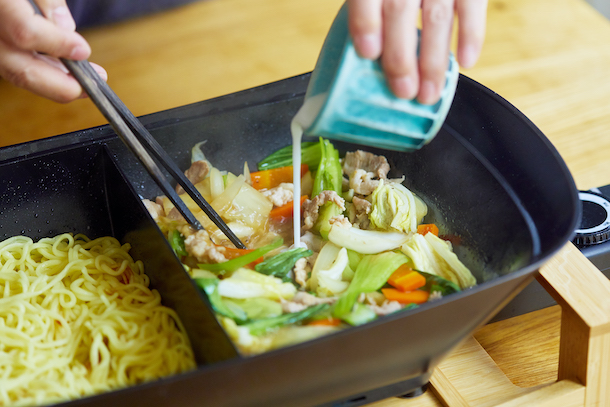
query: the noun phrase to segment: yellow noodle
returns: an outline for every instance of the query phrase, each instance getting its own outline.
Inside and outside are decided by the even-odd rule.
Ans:
[[[149,282],[141,262],[135,262],[128,253],[129,245],[121,245],[116,239],[108,237],[91,240],[82,235],[63,234],[54,238],[45,238],[35,243],[27,237],[17,236],[0,242],[0,406],[47,404],[128,386],[195,368],[194,356],[183,326],[174,311],[162,305],[159,293],[148,288]]]

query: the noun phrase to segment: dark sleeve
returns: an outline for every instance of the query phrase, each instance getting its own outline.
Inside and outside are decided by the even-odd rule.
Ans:
[[[84,28],[92,26],[116,22],[147,14],[161,11],[173,7],[201,0],[67,0],[68,6],[76,22],[77,28]]]

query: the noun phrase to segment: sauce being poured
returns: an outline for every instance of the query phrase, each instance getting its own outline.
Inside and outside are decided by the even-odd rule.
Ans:
[[[300,241],[301,229],[300,231],[301,215],[300,201],[301,191],[301,142],[304,129],[310,127],[327,98],[327,93],[322,93],[306,99],[303,105],[296,114],[291,123],[291,129],[293,149],[292,150],[293,176],[293,221],[294,247],[304,247]]]

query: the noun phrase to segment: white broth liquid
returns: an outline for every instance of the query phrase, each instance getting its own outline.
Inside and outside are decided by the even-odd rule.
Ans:
[[[296,114],[291,123],[292,144],[293,146],[292,152],[293,174],[293,221],[294,247],[305,247],[300,243],[301,228],[300,230],[301,216],[300,198],[302,194],[301,189],[301,145],[303,130],[310,127],[327,98],[327,93],[322,93],[306,99],[303,105]]]

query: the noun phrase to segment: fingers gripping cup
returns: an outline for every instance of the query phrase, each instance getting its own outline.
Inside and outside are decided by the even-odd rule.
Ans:
[[[345,4],[339,12],[327,36],[309,83],[304,103],[291,123],[293,143],[293,175],[294,191],[300,191],[301,138],[303,134],[405,152],[417,150],[430,141],[437,133],[446,117],[454,97],[459,73],[457,61],[450,55],[445,84],[439,101],[434,105],[423,105],[414,100],[396,98],[387,86],[380,62],[361,58],[357,55],[348,31],[347,8]],[[295,246],[300,246],[300,205],[294,205],[293,221]]]
[[[387,86],[380,62],[364,59],[357,55],[348,32],[347,9],[345,4],[339,12],[327,36],[309,83],[305,98],[305,103],[295,118],[293,125],[301,127],[306,134],[399,151],[411,151],[419,149],[435,136],[446,118],[454,96],[458,77],[458,65],[454,57],[450,55],[445,84],[439,102],[433,105],[423,105],[416,101],[397,98]]]

